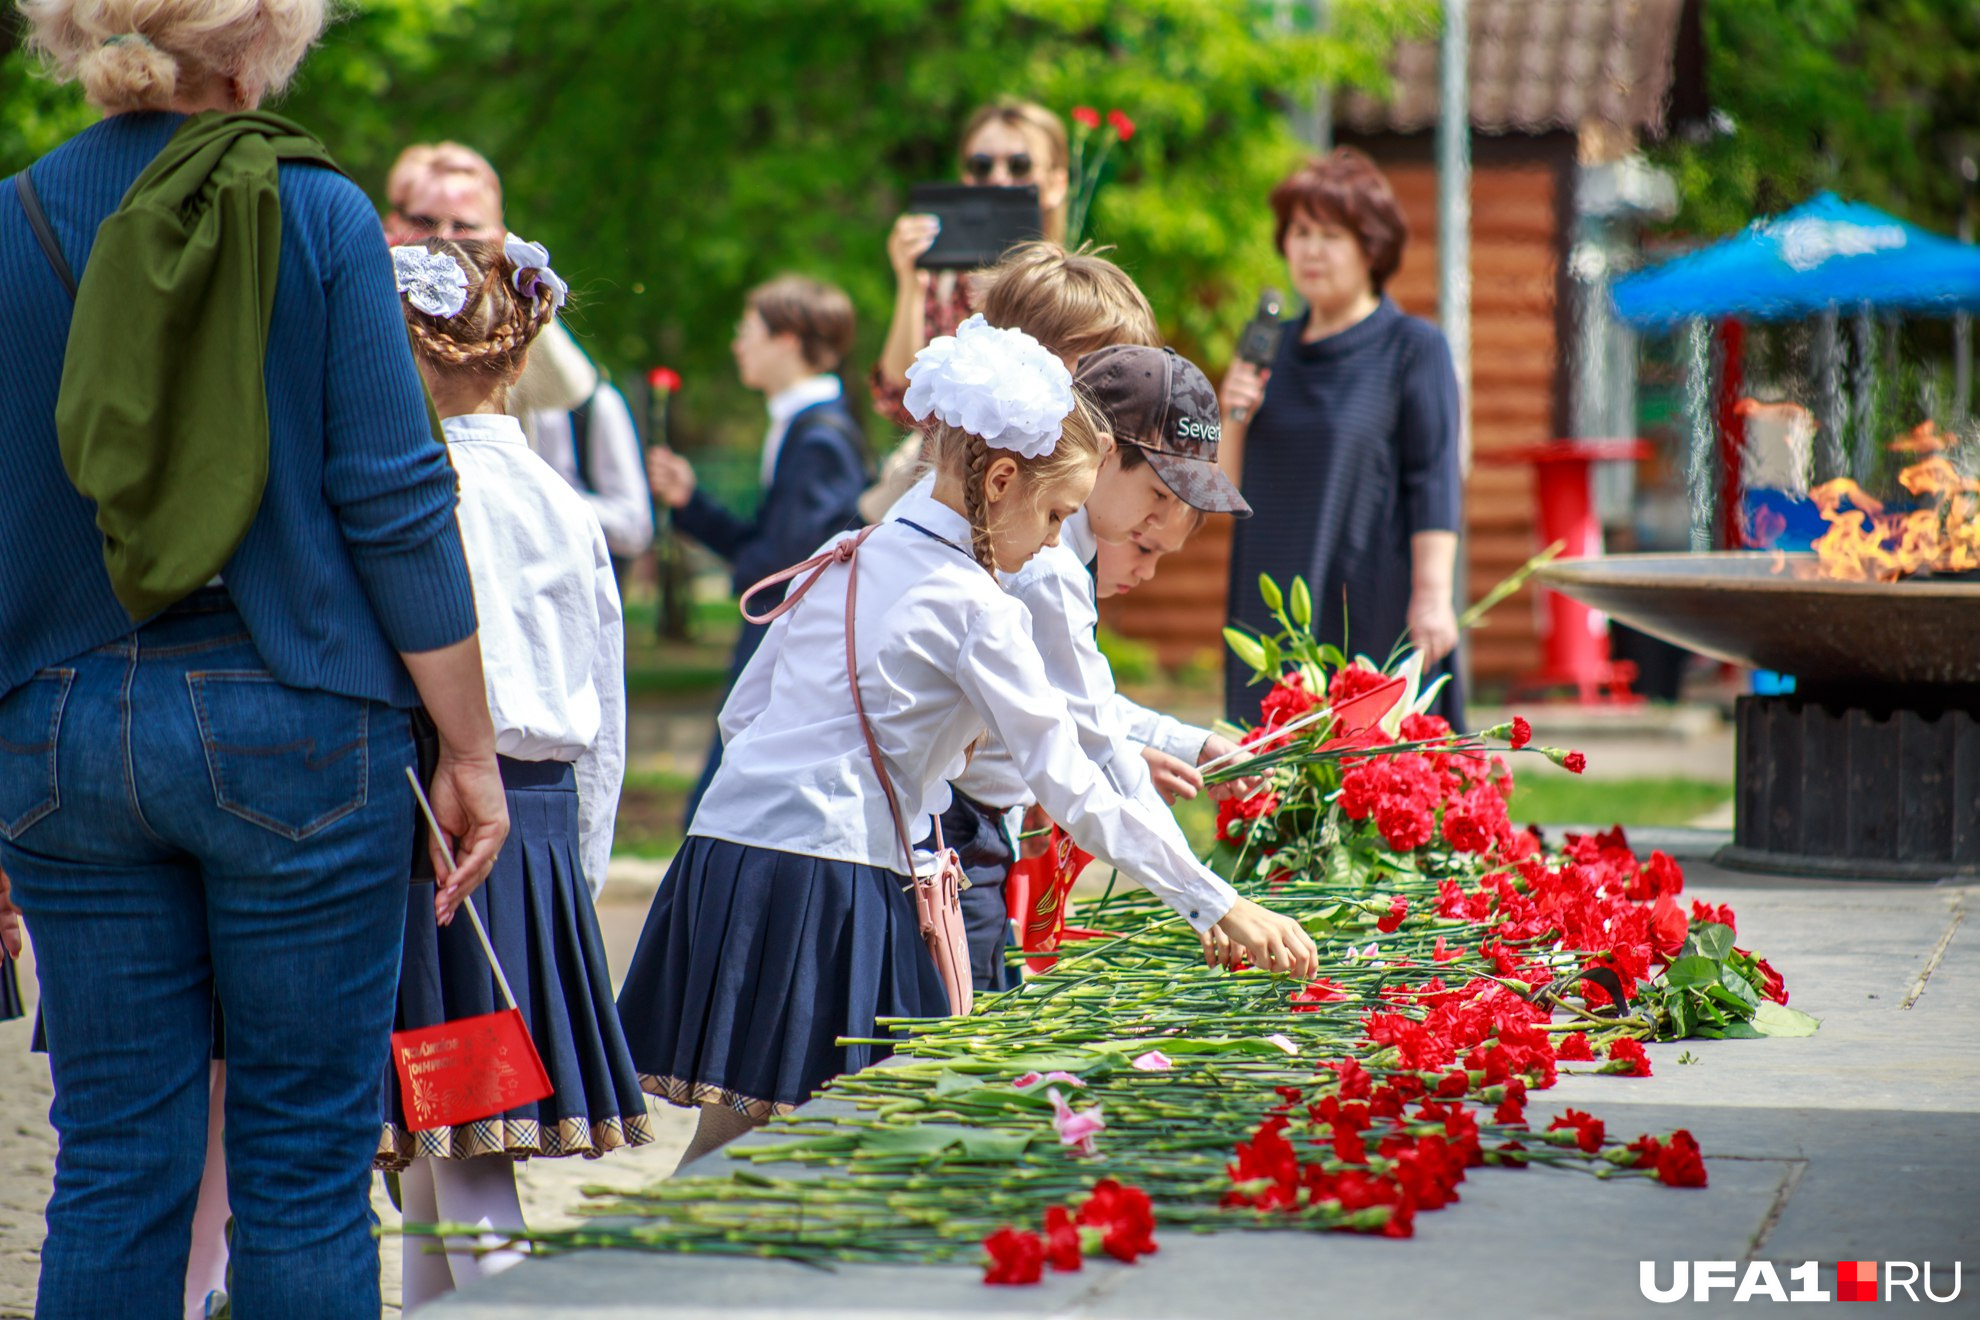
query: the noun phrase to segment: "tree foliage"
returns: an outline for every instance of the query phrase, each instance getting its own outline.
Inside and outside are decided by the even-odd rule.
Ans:
[[[1962,192],[1948,148],[1964,134],[1970,151],[1980,151],[1980,6],[1969,0],[1710,0],[1703,10],[1710,98],[1722,116],[1720,131],[1702,141],[1675,141],[1652,152],[1659,163],[1676,171],[1684,204],[1676,225],[1701,235],[1731,232],[1758,215],[1778,213],[1826,187],[1945,232],[1955,228]]]
[[[822,0],[363,0],[312,55],[282,110],[316,129],[375,196],[395,152],[405,142],[449,136],[483,149],[503,172],[509,222],[550,247],[576,291],[571,323],[596,355],[623,375],[663,361],[687,377],[684,420],[690,432],[754,434],[761,412],[735,386],[726,346],[745,290],[776,272],[796,269],[841,283],[861,311],[860,370],[873,359],[893,297],[883,238],[912,181],[955,177],[956,132],[972,107],[1000,94],[1026,95],[1064,113],[1077,103],[1125,110],[1139,130],[1115,159],[1089,229],[1141,283],[1179,347],[1222,359],[1262,283],[1281,282],[1264,196],[1302,151],[1283,113],[1291,97],[1317,83],[1379,85],[1394,36],[1434,20],[1433,0],[1333,0],[1326,34],[1290,29],[1281,18],[1307,6],[1260,0]],[[18,55],[5,63],[0,169],[15,167],[83,123],[70,96],[23,79]],[[35,111],[16,134],[18,106]]]

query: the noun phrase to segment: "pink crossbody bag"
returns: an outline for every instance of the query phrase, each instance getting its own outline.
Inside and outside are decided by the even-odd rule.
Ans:
[[[841,541],[822,554],[762,579],[741,596],[742,616],[753,624],[766,624],[793,607],[833,563],[845,563],[849,569],[845,606],[846,670],[869,757],[888,803],[912,888],[921,934],[946,990],[952,1015],[968,1015],[973,1008],[973,982],[959,892],[969,884],[955,851],[946,847],[938,817],[934,820],[936,866],[933,875],[917,874],[913,849],[897,795],[886,768],[863,703],[858,682],[855,643],[855,619],[857,584],[857,549],[876,528],[870,526],[851,539]],[[809,573],[779,604],[760,616],[749,612],[748,601],[760,591]]]

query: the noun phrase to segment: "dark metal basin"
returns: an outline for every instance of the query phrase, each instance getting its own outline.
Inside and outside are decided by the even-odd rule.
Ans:
[[[1787,555],[1788,567],[1776,572],[1779,555],[1729,552],[1704,554],[1643,554],[1560,561],[1539,570],[1545,584],[1641,630],[1712,657],[1793,675],[1807,683],[1826,685],[1980,685],[1980,582],[1919,579],[1886,584],[1807,580],[1794,576],[1796,562],[1813,563],[1812,554]]]

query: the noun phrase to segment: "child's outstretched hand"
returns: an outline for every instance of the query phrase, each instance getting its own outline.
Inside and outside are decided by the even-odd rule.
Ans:
[[[1203,788],[1202,777],[1193,766],[1178,758],[1151,747],[1144,746],[1140,752],[1148,766],[1153,785],[1167,803],[1174,804],[1177,800],[1193,800]]]
[[[1221,966],[1234,971],[1242,959],[1263,970],[1286,973],[1307,981],[1317,972],[1318,952],[1312,939],[1298,922],[1242,898],[1201,938],[1208,966]]]
[[[1264,786],[1265,781],[1262,776],[1248,776],[1216,784],[1209,789],[1210,796],[1216,800],[1247,798]],[[1197,758],[1198,767],[1215,762],[1221,763],[1228,759],[1234,759],[1239,749],[1237,744],[1219,734],[1212,733],[1206,740]]]

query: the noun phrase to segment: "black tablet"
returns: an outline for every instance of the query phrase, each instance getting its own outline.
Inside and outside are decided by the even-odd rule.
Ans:
[[[908,212],[937,215],[942,226],[933,246],[916,263],[923,269],[971,270],[993,265],[1013,246],[1042,236],[1042,217],[1037,186],[969,186],[960,183],[923,183],[910,187]]]

